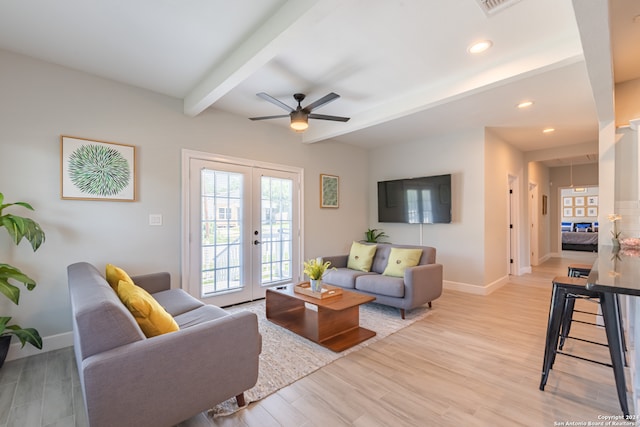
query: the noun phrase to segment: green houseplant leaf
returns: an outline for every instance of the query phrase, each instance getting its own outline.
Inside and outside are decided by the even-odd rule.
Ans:
[[[8,213],[4,213],[5,208],[18,207],[34,211],[33,207],[26,202],[4,203],[4,195],[0,192],[0,228],[5,228],[14,244],[18,245],[24,238],[28,241],[35,252],[45,240],[45,234],[37,222],[31,219]],[[20,289],[16,284],[22,284],[29,292],[37,286],[35,281],[16,267],[5,263],[0,263],[0,292],[15,304],[19,305]],[[23,328],[18,325],[9,325],[10,317],[0,317],[0,336],[12,335],[17,337],[23,346],[28,343],[39,349],[42,349],[42,339],[37,330],[33,328]]]
[[[369,242],[374,243],[378,242],[380,238],[388,237],[384,231],[376,229],[372,229],[370,228],[365,232],[366,242]]]
[[[6,296],[17,305],[19,301],[20,292],[19,288],[13,285],[9,281],[10,279],[24,284],[24,285],[28,290],[32,290],[36,286],[36,282],[16,268],[7,264],[0,264],[0,292]]]
[[[8,323],[11,319],[11,317],[0,317],[0,336],[5,335],[13,335],[17,337],[20,341],[23,348],[27,342],[28,343],[39,349],[42,349],[42,339],[37,330],[33,328],[22,328],[18,325],[8,325]]]

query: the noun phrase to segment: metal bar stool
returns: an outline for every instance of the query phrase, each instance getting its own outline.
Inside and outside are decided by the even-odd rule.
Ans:
[[[599,292],[586,289],[586,279],[580,278],[559,276],[553,279],[553,287],[550,306],[540,389],[544,390],[550,371],[553,366],[557,353],[580,359],[598,363],[613,368],[618,398],[624,415],[629,415],[624,372],[623,349],[621,338],[622,334],[618,314],[617,300],[613,294],[606,292]],[[611,364],[585,358],[563,352],[558,347],[562,323],[565,316],[565,310],[567,298],[571,298],[576,296],[597,298],[602,310],[608,347],[611,359]]]
[[[559,349],[562,350],[566,339],[569,338],[598,345],[607,346],[607,344],[570,336],[571,324],[574,322],[600,327],[604,327],[603,325],[596,323],[579,320],[573,318],[574,312],[577,312],[602,317],[602,314],[575,309],[575,301],[579,298],[598,304],[598,300],[591,297],[574,295],[569,295],[566,300],[565,308],[561,327],[561,331],[559,345]],[[591,265],[587,264],[570,264],[568,267],[568,276],[572,277],[587,278],[591,270]],[[619,298],[615,294],[616,302],[616,312],[619,319],[621,334],[620,338],[624,350],[623,355],[624,366],[628,366],[626,355],[627,346],[622,326],[622,315],[619,306]]]
[[[602,326],[596,323],[573,319],[573,313],[576,312],[598,316],[602,314],[589,312],[579,310],[575,310],[575,302],[577,298],[582,298],[591,302],[600,303],[588,297],[582,297],[572,296],[567,298],[562,322],[559,349],[563,349],[566,338],[570,338],[584,341],[600,345],[607,345],[604,344],[569,336],[572,322],[582,323],[597,326]],[[568,277],[580,277],[584,278],[588,277],[592,266],[588,264],[570,264],[568,267]]]

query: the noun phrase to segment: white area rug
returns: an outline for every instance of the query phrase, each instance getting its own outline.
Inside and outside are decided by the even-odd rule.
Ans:
[[[295,334],[267,320],[265,316],[265,302],[262,300],[226,308],[230,312],[247,310],[258,314],[259,330],[262,336],[262,351],[260,356],[259,375],[257,384],[245,393],[246,404],[257,401],[311,373],[337,359],[371,344],[427,316],[431,310],[425,305],[407,312],[405,320],[401,319],[399,310],[374,303],[367,304],[360,307],[360,326],[376,332],[376,336],[360,344],[340,353],[336,353]],[[215,406],[210,412],[211,417],[222,416],[231,414],[239,409],[234,398]]]

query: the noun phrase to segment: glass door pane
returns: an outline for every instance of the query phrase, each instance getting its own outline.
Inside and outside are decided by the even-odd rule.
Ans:
[[[293,217],[292,203],[293,199],[293,183],[292,179],[261,176],[261,234],[262,238],[261,253],[261,278],[260,282],[262,286],[274,285],[279,283],[292,282],[292,267],[293,241],[292,237]]]
[[[201,247],[202,251],[201,260],[201,298],[206,298],[224,292],[239,290],[244,282],[243,273],[241,267],[243,262],[242,251],[243,232],[240,226],[242,219],[243,183],[243,174],[217,170],[201,169],[201,209],[202,232]]]

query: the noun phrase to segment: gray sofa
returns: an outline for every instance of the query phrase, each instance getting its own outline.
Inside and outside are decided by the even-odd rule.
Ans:
[[[258,373],[258,360],[262,345],[256,314],[248,312],[229,313],[218,307],[206,305],[179,289],[170,289],[170,274],[159,273],[131,278],[137,285],[147,290],[176,320],[181,330],[147,339],[131,314],[95,267],[87,263],[76,263],[68,267],[68,281],[73,319],[74,350],[90,427],[137,426],[159,427],[175,425],[230,398],[236,397],[240,407],[244,405],[244,392],[256,384]]]
[[[405,319],[405,310],[409,310],[428,303],[430,308],[432,301],[436,299],[442,294],[443,284],[443,266],[436,263],[436,249],[432,247],[378,243],[370,272],[347,269],[348,255],[331,256],[323,257],[323,261],[329,261],[335,270],[328,269],[323,278],[323,283],[329,284],[376,297],[377,303],[399,308],[402,318]],[[405,269],[404,278],[381,275],[386,267],[391,247],[406,248],[418,248],[423,250],[422,255],[417,266]]]

